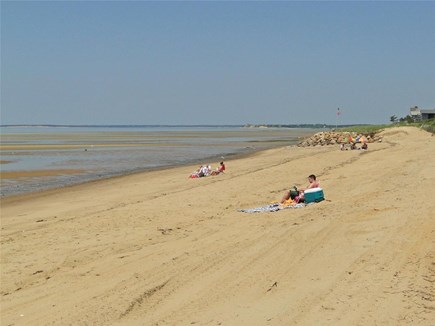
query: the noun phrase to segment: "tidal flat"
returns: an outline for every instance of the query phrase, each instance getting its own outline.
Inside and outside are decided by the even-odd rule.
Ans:
[[[216,165],[220,160],[265,149],[295,144],[299,138],[312,133],[314,129],[256,128],[225,127],[71,127],[1,127],[0,153],[3,163],[1,167],[1,197],[37,191],[143,171],[149,169],[155,169],[193,163]]]

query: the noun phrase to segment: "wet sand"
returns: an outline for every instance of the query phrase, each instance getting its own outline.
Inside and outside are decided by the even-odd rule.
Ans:
[[[206,131],[196,130],[174,131],[167,130],[158,132],[137,132],[133,131],[123,132],[111,131],[113,132],[74,132],[74,130],[62,133],[37,133],[21,134],[17,133],[9,134],[2,134],[2,141],[0,144],[0,150],[5,151],[30,150],[59,150],[88,148],[125,147],[181,146],[197,146],[201,144],[203,139],[213,143],[213,146],[226,146],[215,141],[230,139],[240,139],[241,143],[246,141],[247,138],[257,139],[267,143],[267,139],[274,141],[288,141],[293,138],[300,136],[309,134],[313,129],[284,129],[286,128],[261,130],[245,128],[232,128],[219,131]]]
[[[26,128],[2,128],[0,147],[2,159],[12,163],[2,165],[1,197],[7,197],[32,192],[62,187],[140,171],[192,163],[199,164],[207,164],[231,157],[241,153],[247,153],[268,148],[274,148],[295,143],[300,136],[310,133],[313,129],[268,129],[264,130],[234,127],[169,127],[165,128],[149,127],[131,127],[127,128],[97,127],[64,128],[56,127],[30,127]],[[44,175],[38,171],[54,170],[76,170],[78,173]],[[19,177],[13,179],[14,174]],[[31,175],[32,170],[37,171]]]
[[[380,324],[403,325],[434,325],[435,227],[433,188],[435,181],[435,137],[417,128],[395,128],[384,132],[384,143],[370,144],[368,151],[339,151],[336,146],[309,148],[286,147],[259,152],[248,157],[227,161],[227,174],[192,180],[186,178],[197,166],[185,166],[109,179],[63,189],[1,200],[1,324],[188,325],[371,325]],[[294,185],[305,186],[307,174],[318,174],[327,200],[309,207],[266,214],[244,214],[236,210],[262,205],[281,198],[283,191]]]
[[[84,172],[83,170],[71,169],[53,169],[49,170],[43,170],[21,171],[0,171],[0,179],[4,180],[5,179],[10,179],[31,178],[38,177],[59,176],[66,175],[79,174]]]

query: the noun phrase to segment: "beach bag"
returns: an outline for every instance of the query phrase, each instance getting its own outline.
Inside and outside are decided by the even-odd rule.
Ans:
[[[296,186],[295,186],[291,189],[290,190],[290,197],[293,201],[299,194],[299,192]]]

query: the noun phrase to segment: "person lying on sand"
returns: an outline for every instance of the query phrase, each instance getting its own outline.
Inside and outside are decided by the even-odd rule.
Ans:
[[[196,170],[190,174],[189,178],[199,178],[201,176],[201,172],[202,166],[200,166],[199,169]]]
[[[207,166],[201,165],[198,170],[194,171],[189,177],[190,178],[197,178],[204,177],[210,175],[211,166]]]
[[[304,189],[299,189],[299,195],[294,198],[294,199],[296,203],[303,201],[304,201],[304,191],[307,189],[317,188],[320,187],[320,183],[316,180],[316,176],[313,174],[312,174],[308,177],[309,185]],[[287,191],[286,191],[280,203],[283,203],[287,201],[290,197],[290,195],[291,191],[289,190]]]

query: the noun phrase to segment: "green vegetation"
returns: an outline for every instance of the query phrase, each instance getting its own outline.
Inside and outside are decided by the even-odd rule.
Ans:
[[[390,122],[395,123],[398,121],[398,117],[395,115],[394,115],[390,117]]]
[[[400,121],[391,124],[385,125],[360,125],[347,127],[338,129],[339,131],[348,132],[354,132],[363,134],[372,133],[376,133],[388,128],[403,126],[411,126],[423,129],[431,133],[435,133],[435,119],[421,121],[415,122],[410,122],[406,117],[398,120],[396,117],[395,121]]]
[[[422,121],[417,123],[419,127],[429,132],[434,133],[435,133],[435,119],[431,119],[431,120]]]
[[[359,134],[372,135],[382,131],[383,130],[389,128],[403,126],[411,126],[423,129],[431,133],[435,133],[435,119],[418,121],[414,121],[411,115],[409,115],[400,118],[394,115],[389,118],[392,124],[374,125],[339,125],[337,129],[335,125],[321,124],[266,124],[262,125],[248,124],[244,125],[244,127],[255,128],[308,128],[330,130],[336,130],[342,132],[354,132]]]
[[[254,124],[246,124],[242,127],[249,128],[301,128],[322,129],[335,129],[337,125],[323,124],[264,124],[260,125]],[[352,127],[359,126],[361,125],[339,125],[339,127]]]
[[[338,131],[347,132],[354,132],[364,134],[376,133],[381,131],[386,128],[393,126],[394,125],[359,125],[357,126],[352,126],[343,128],[339,128]]]

